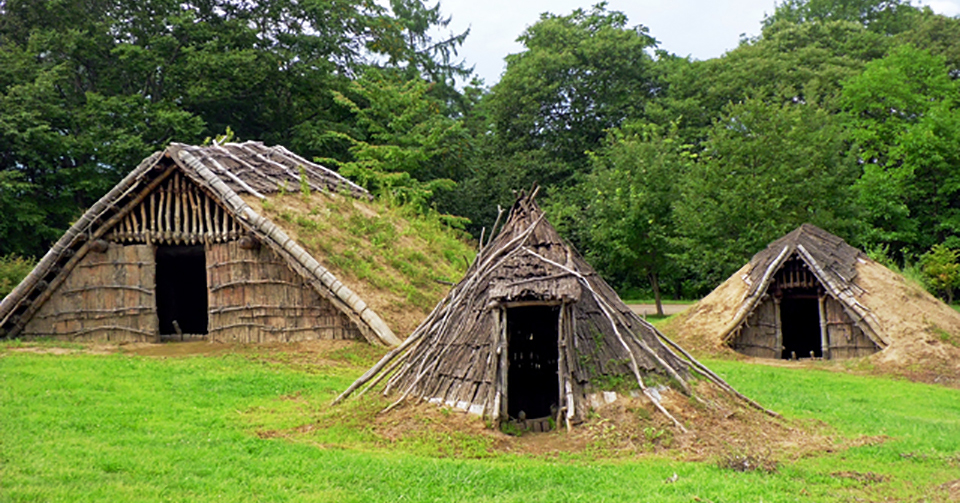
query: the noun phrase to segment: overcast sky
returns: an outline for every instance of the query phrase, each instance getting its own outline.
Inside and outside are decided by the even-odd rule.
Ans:
[[[608,10],[623,11],[628,17],[630,26],[641,24],[649,28],[649,33],[660,43],[659,47],[675,54],[701,60],[714,58],[737,46],[742,34],[749,37],[758,35],[764,14],[771,14],[776,6],[774,0],[608,0]],[[504,69],[504,57],[508,54],[520,52],[523,47],[515,41],[524,29],[538,20],[540,13],[547,11],[565,16],[577,8],[589,9],[597,1],[585,0],[441,0],[441,11],[453,17],[449,29],[458,34],[469,27],[471,31],[459,55],[475,68],[476,72],[489,87],[496,83]],[[927,0],[920,5],[929,5],[936,13],[952,16],[960,15],[960,0]]]

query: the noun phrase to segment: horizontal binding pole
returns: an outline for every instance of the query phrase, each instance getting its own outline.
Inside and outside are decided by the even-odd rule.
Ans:
[[[36,315],[34,319],[42,319],[57,318],[74,315],[95,315],[93,316],[78,316],[77,319],[95,319],[112,316],[136,316],[155,312],[154,308],[150,306],[134,306],[114,309],[90,309],[67,311],[60,311],[52,314]]]
[[[153,296],[154,294],[153,290],[148,289],[136,286],[120,285],[98,285],[94,286],[90,286],[68,290],[60,292],[61,295],[70,295],[83,293],[89,291],[104,289],[109,289],[138,291],[138,292]]]
[[[241,311],[260,309],[293,310],[322,310],[329,309],[322,306],[291,306],[269,305],[244,305],[242,306],[219,307],[208,310],[210,314],[220,314]]]
[[[269,265],[274,265],[288,267],[286,263],[275,261],[264,261],[252,259],[240,259],[236,260],[226,261],[213,263],[207,266],[208,270],[231,265],[242,264]]]
[[[219,332],[236,328],[255,328],[266,332],[277,333],[297,332],[308,331],[316,331],[330,329],[343,329],[344,327],[338,326],[316,327],[318,326],[289,328],[277,327],[271,327],[266,325],[249,323],[238,323],[234,324],[214,327],[209,330],[209,333]]]
[[[227,282],[210,287],[210,291],[213,292],[229,287],[251,285],[283,285],[298,288],[302,288],[307,285],[294,283],[288,281],[267,279],[268,280],[246,280]]]
[[[75,267],[80,268],[90,268],[108,266],[152,266],[154,263],[144,262],[116,262],[112,261],[110,262],[88,263],[79,264]]]
[[[23,333],[24,337],[67,337],[74,339],[99,331],[116,331],[132,333],[146,337],[155,338],[155,333],[128,327],[112,325],[106,325],[102,326],[92,327],[68,333],[42,332]]]

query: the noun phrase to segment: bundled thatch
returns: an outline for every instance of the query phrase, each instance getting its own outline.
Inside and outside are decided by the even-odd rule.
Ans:
[[[669,381],[688,394],[690,372],[698,372],[733,394],[734,390],[632,312],[603,280],[556,232],[534,201],[535,192],[519,196],[499,234],[485,245],[462,281],[458,283],[402,345],[389,353],[337,399],[337,403],[368,381],[368,390],[387,377],[384,394],[397,393],[396,405],[408,396],[444,404],[491,418],[495,422],[517,417],[521,406],[512,405],[510,393],[527,394],[525,387],[542,386],[543,394],[552,396],[552,412],[568,423],[583,420],[589,407],[588,394],[602,390],[617,375],[635,382],[667,416],[647,385],[648,381]],[[525,346],[539,337],[540,348]],[[523,355],[513,345],[525,347]]]
[[[188,247],[201,256],[199,272],[209,288],[211,333],[220,332],[219,338],[248,341],[297,339],[309,335],[338,338],[363,337],[372,342],[394,345],[400,342],[371,308],[270,220],[252,210],[240,195],[264,198],[265,194],[304,187],[362,198],[372,198],[365,190],[332,171],[293,154],[282,147],[267,147],[257,141],[200,147],[176,144],[150,156],[78,219],[15,290],[0,302],[0,337],[50,336],[74,339],[158,340],[157,246],[172,247],[177,254]],[[208,264],[203,272],[203,254]]]
[[[668,329],[690,347],[705,349],[728,347],[747,355],[770,358],[808,357],[809,353],[798,354],[789,350],[790,323],[805,323],[812,348],[816,357],[835,359],[870,355],[879,352],[878,359],[901,358],[900,351],[908,347],[925,352],[940,341],[920,344],[923,340],[937,338],[935,332],[960,335],[960,315],[915,285],[908,284],[904,278],[867,257],[865,253],[845,243],[842,239],[812,225],[804,224],[758,253],[745,266],[698,303],[669,324]],[[813,320],[785,320],[781,313],[792,298],[804,299],[811,304],[809,315]]]

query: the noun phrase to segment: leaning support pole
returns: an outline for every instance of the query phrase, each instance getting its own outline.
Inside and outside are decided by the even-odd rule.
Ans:
[[[643,382],[633,350],[629,346],[618,328],[617,323],[611,312],[611,307],[598,295],[581,274],[565,266],[540,255],[524,246],[524,251],[544,261],[569,272],[580,280],[584,287],[593,294],[596,301],[601,310],[610,323],[619,341],[630,357],[630,366],[640,388],[658,410],[671,420],[683,433],[688,433],[687,429],[655,399],[649,389]],[[648,348],[643,348],[650,352],[669,374],[673,377],[689,392],[686,382],[668,365]]]
[[[699,372],[712,382],[732,395],[744,401],[752,407],[761,411],[772,417],[780,418],[782,415],[763,407],[751,399],[740,393],[709,369],[697,360],[685,350],[677,344],[658,331],[659,337],[670,346],[680,352],[694,367]]]
[[[347,397],[354,391],[368,381],[392,360],[420,338],[422,333],[416,336],[413,335],[405,340],[401,345],[390,351],[375,365],[352,384],[331,403],[332,406],[337,404]]]

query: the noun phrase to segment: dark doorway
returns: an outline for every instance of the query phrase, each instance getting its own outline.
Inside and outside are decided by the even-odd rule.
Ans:
[[[560,306],[526,306],[507,309],[508,353],[509,360],[507,377],[508,417],[519,419],[522,411],[527,419],[543,418],[552,415],[551,407],[559,404],[558,355],[558,327]]]
[[[185,340],[184,334],[197,336],[207,334],[208,314],[206,270],[204,246],[161,246],[156,249],[156,303],[161,340]]]
[[[798,292],[785,291],[780,303],[780,317],[783,343],[784,349],[782,355],[782,359],[789,359],[795,354],[797,358],[809,358],[812,351],[815,358],[822,357],[818,296],[813,288],[808,292],[804,289]]]

